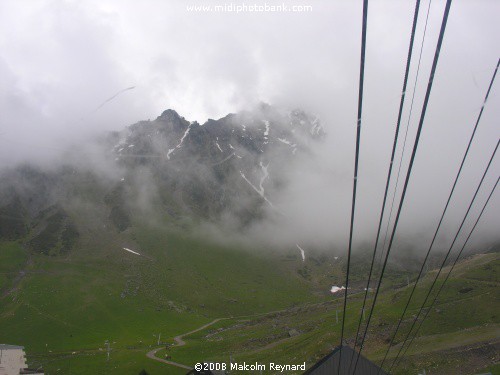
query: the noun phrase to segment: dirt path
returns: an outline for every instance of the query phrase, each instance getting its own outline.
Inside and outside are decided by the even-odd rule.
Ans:
[[[31,266],[33,262],[32,261],[31,256],[28,256],[26,262],[16,276],[12,281],[11,286],[1,294],[0,299],[4,299],[5,298],[11,294],[16,291],[20,283],[26,275],[28,273],[27,269]]]
[[[156,353],[160,350],[164,348],[162,347],[153,350],[147,353],[146,356],[151,359],[170,365],[189,370],[193,369],[191,368],[193,367],[186,366],[186,365],[171,361],[163,359],[160,358],[156,356]]]
[[[233,319],[239,319],[255,317],[264,316],[272,314],[285,312],[290,309],[282,309],[263,313],[259,313],[241,316],[237,316],[218,318],[200,327],[188,332],[174,337],[175,346],[182,346],[187,345],[183,338],[187,336],[205,329],[215,324],[220,321],[224,320]],[[159,350],[163,349],[163,347],[159,347],[148,352],[146,355],[149,358],[167,364],[186,369],[192,369],[192,367],[182,364],[157,357],[156,354]],[[325,303],[323,300],[322,302],[307,304],[303,306],[316,306]],[[270,347],[274,346],[278,343],[272,343],[267,346]],[[363,292],[359,292],[350,294],[351,295],[362,293]],[[330,303],[334,303],[333,299]]]
[[[176,344],[176,346],[183,346],[186,344],[184,340],[183,339],[184,336],[187,336],[202,330],[222,320],[231,319],[229,318],[218,318],[209,323],[206,324],[194,330],[184,334],[174,337],[174,340]]]
[[[187,336],[197,332],[203,330],[216,323],[222,320],[229,319],[231,318],[218,318],[209,323],[206,324],[196,329],[186,333],[174,337],[175,346],[183,346],[187,344],[183,339],[184,336]],[[151,359],[167,364],[186,369],[191,370],[192,367],[182,364],[157,357],[156,354],[159,350],[164,349],[161,347],[153,350],[147,353],[146,356]]]

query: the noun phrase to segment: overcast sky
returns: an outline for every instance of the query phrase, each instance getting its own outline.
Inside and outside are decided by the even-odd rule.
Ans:
[[[295,188],[306,190],[322,184],[325,200],[333,191],[340,199],[336,208],[344,220],[349,211],[349,190],[352,180],[359,66],[362,1],[304,0],[267,1],[268,5],[311,5],[312,12],[188,12],[187,5],[225,5],[231,1],[137,1],[133,0],[31,1],[0,0],[0,165],[11,165],[23,160],[52,160],[70,143],[103,131],[122,128],[139,120],[156,118],[164,109],[172,108],[188,119],[200,122],[253,106],[261,101],[289,108],[301,107],[319,115],[329,136],[322,154],[321,175],[330,176],[325,181],[315,180]],[[500,2],[493,0],[455,0],[452,6],[415,168],[406,218],[400,225],[410,227],[416,218],[424,228],[435,226],[435,218],[450,187],[500,53]],[[414,6],[412,1],[372,1],[369,6],[360,180],[359,212],[363,217],[371,205],[381,199],[400,97]],[[457,218],[463,210],[499,137],[500,89],[498,81],[491,93],[458,195]],[[431,4],[428,27],[409,135],[411,142],[419,115],[442,16],[444,0],[434,0]],[[423,0],[408,91],[414,88],[415,71],[428,1]],[[496,197],[485,221],[492,223],[499,219],[500,203]],[[500,171],[498,160],[487,183],[489,187]],[[103,102],[121,90],[132,86],[136,88],[122,93],[98,109]],[[318,207],[309,213],[314,216],[321,209],[332,210],[317,198]],[[234,1],[233,5],[265,4],[258,1]],[[328,190],[332,183],[347,187],[341,191]],[[437,212],[419,209],[423,202]],[[408,104],[402,120],[405,127],[408,119]],[[325,219],[321,223],[327,231],[331,223]],[[496,225],[492,224],[488,236],[494,235]],[[301,213],[302,206],[298,204],[294,209]]]

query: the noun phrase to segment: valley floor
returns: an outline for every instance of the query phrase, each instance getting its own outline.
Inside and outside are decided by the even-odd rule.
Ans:
[[[207,244],[202,241],[175,235],[165,236],[162,231],[149,230],[131,235],[144,257],[123,252],[117,239],[110,239],[107,253],[87,247],[94,255],[58,257],[34,256],[30,258],[19,243],[0,243],[0,287],[3,296],[0,305],[0,342],[25,346],[30,367],[43,367],[46,374],[127,374],[136,375],[144,369],[149,374],[184,374],[198,362],[303,363],[310,367],[339,344],[343,296],[327,292],[336,282],[326,270],[341,270],[341,265],[309,259],[304,262],[295,251],[295,258],[286,256],[272,258]],[[429,374],[474,374],[488,371],[499,375],[500,319],[499,279],[500,253],[489,253],[470,257],[458,264],[414,343],[392,374],[416,374],[424,370]],[[393,274],[381,292],[363,354],[378,364],[384,355],[395,324],[405,304],[412,285],[401,282],[399,274]],[[389,355],[387,363],[391,363],[435,273],[431,271],[422,280]],[[347,345],[353,346],[363,295],[354,290],[350,294],[346,318]],[[107,339],[110,344],[109,360],[106,345]]]

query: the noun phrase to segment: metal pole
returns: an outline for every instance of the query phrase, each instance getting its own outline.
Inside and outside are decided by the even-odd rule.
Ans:
[[[110,343],[108,339],[107,341],[106,339],[105,344],[107,347],[107,362],[109,362],[110,358]]]

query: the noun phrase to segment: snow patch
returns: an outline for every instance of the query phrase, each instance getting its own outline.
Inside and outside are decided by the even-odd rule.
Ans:
[[[267,138],[269,134],[270,126],[270,125],[269,121],[265,120],[264,119],[264,123],[266,128],[264,133],[264,137]]]
[[[291,142],[286,139],[282,138],[277,138],[279,141],[294,148],[296,148],[296,144],[292,144]]]
[[[191,128],[192,123],[190,123],[181,139],[179,143],[176,147],[176,148],[180,148],[184,140],[188,134]]]
[[[310,131],[312,135],[319,135],[320,131],[322,130],[322,126],[321,126],[318,118],[316,116],[312,123],[312,127]]]
[[[260,165],[262,171],[262,175],[259,186],[260,190],[260,195],[263,196],[264,196],[264,191],[263,184],[268,177],[269,175],[268,170],[269,162],[267,166],[264,166],[264,165],[261,160]]]
[[[216,140],[216,145],[220,151],[220,152],[224,152],[223,151],[217,141]],[[218,138],[217,139],[218,141]]]
[[[140,257],[141,254],[130,249],[125,247],[123,247],[123,250],[127,251],[136,255],[139,255]]]
[[[343,286],[340,287],[336,286],[332,286],[331,290],[329,291],[333,294],[338,292],[342,290],[345,290],[345,287]]]
[[[285,144],[290,145],[291,145],[291,142],[285,139],[280,138],[276,138],[279,139],[277,140]]]
[[[297,243],[296,245],[297,247],[301,253],[302,259],[304,262],[305,260],[305,252]]]
[[[173,149],[169,149],[166,156],[167,156],[167,159],[170,160],[170,154],[173,153],[174,149],[175,151],[175,148]]]
[[[188,126],[186,130],[180,140],[178,144],[175,148],[171,149],[168,150],[167,155],[167,159],[170,160],[170,155],[176,150],[174,149],[179,149],[184,141],[184,140],[188,134],[191,128],[191,126],[193,123],[191,122]]]
[[[245,181],[264,199],[270,206],[274,208],[274,206],[264,195],[264,191],[259,189],[248,180],[244,173],[240,170],[240,174]]]

